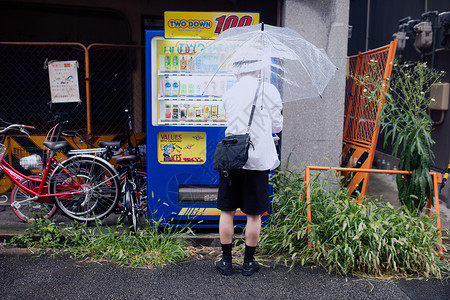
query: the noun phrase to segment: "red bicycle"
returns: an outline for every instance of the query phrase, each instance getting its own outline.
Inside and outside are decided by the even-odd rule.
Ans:
[[[43,172],[38,175],[24,175],[11,166],[3,157],[7,147],[3,145],[8,131],[17,130],[28,135],[27,129],[34,129],[33,126],[7,123],[6,127],[0,129],[0,134],[4,134],[0,142],[0,170],[16,184],[11,193],[11,206],[15,214],[23,221],[30,222],[40,218],[51,218],[58,208],[68,217],[75,220],[88,222],[107,217],[114,209],[118,203],[120,192],[119,174],[109,162],[97,156],[88,154],[74,154],[69,157],[65,156],[60,159],[55,159],[58,152],[64,153],[64,149],[68,148],[69,143],[65,141],[47,142],[42,144],[50,150]]]

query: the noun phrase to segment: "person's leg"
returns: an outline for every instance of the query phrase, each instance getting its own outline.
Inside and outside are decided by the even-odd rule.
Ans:
[[[235,211],[221,211],[219,223],[219,235],[221,244],[231,244],[233,239],[234,231],[234,225],[233,221],[235,213]]]
[[[257,244],[259,239],[261,227],[261,215],[247,215],[247,222],[245,231],[246,245],[252,247],[256,247]]]
[[[260,234],[261,226],[261,215],[247,215],[247,223],[245,231],[246,243],[245,249],[244,260],[242,267],[242,274],[245,276],[249,276],[257,272],[260,268],[259,264],[254,260],[254,255],[259,238]]]
[[[221,244],[222,252],[222,259],[216,263],[216,268],[220,271],[222,275],[228,275],[232,274],[233,270],[232,265],[232,243],[234,232],[234,225],[233,221],[235,213],[235,211],[221,211],[219,222],[219,235]]]
[[[249,276],[257,272],[260,268],[259,264],[254,259],[254,255],[259,238],[261,229],[261,215],[269,209],[269,197],[268,192],[269,170],[263,171],[249,170],[245,170],[244,175],[244,181],[243,186],[246,188],[242,191],[244,195],[241,209],[247,216],[247,223],[245,231],[246,244],[244,257],[244,261],[242,267],[242,274],[245,276]]]

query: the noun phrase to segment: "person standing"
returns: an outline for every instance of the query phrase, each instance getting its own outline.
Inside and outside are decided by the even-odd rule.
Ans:
[[[282,129],[283,120],[282,113],[282,103],[280,94],[276,87],[268,82],[263,82],[262,69],[262,61],[257,58],[263,55],[247,50],[244,55],[233,62],[233,71],[238,81],[222,96],[227,122],[227,127],[225,135],[244,134],[247,130],[247,126],[255,96],[257,95],[255,111],[249,133],[253,144],[248,150],[248,160],[242,170],[230,173],[227,178],[220,174],[217,208],[221,211],[219,223],[219,233],[222,250],[222,259],[216,263],[216,267],[222,275],[229,275],[233,273],[232,260],[232,244],[234,233],[234,217],[238,207],[247,217],[245,236],[245,249],[244,262],[242,266],[242,275],[247,276],[252,275],[259,270],[260,266],[254,259],[254,255],[260,234],[261,226],[261,215],[269,210],[269,172],[280,165],[272,133],[279,133]]]

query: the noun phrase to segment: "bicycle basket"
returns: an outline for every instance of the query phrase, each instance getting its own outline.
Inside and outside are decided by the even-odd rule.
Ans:
[[[0,160],[2,159],[4,154],[5,154],[6,150],[6,146],[2,144],[0,144]]]
[[[43,150],[38,148],[26,147],[17,147],[13,149],[13,154],[18,160],[19,158],[19,165],[24,169],[29,170],[42,169],[43,167],[43,163],[42,165],[43,159],[42,160],[43,154]]]

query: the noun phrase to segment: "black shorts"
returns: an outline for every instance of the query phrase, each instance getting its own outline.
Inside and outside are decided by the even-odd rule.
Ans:
[[[259,215],[269,211],[269,197],[268,193],[269,183],[269,170],[265,171],[245,170],[240,170],[231,174],[230,173],[228,178],[223,177],[223,175],[220,175],[219,182],[219,188],[217,206],[218,209],[224,211],[234,211],[238,208],[247,215]]]

